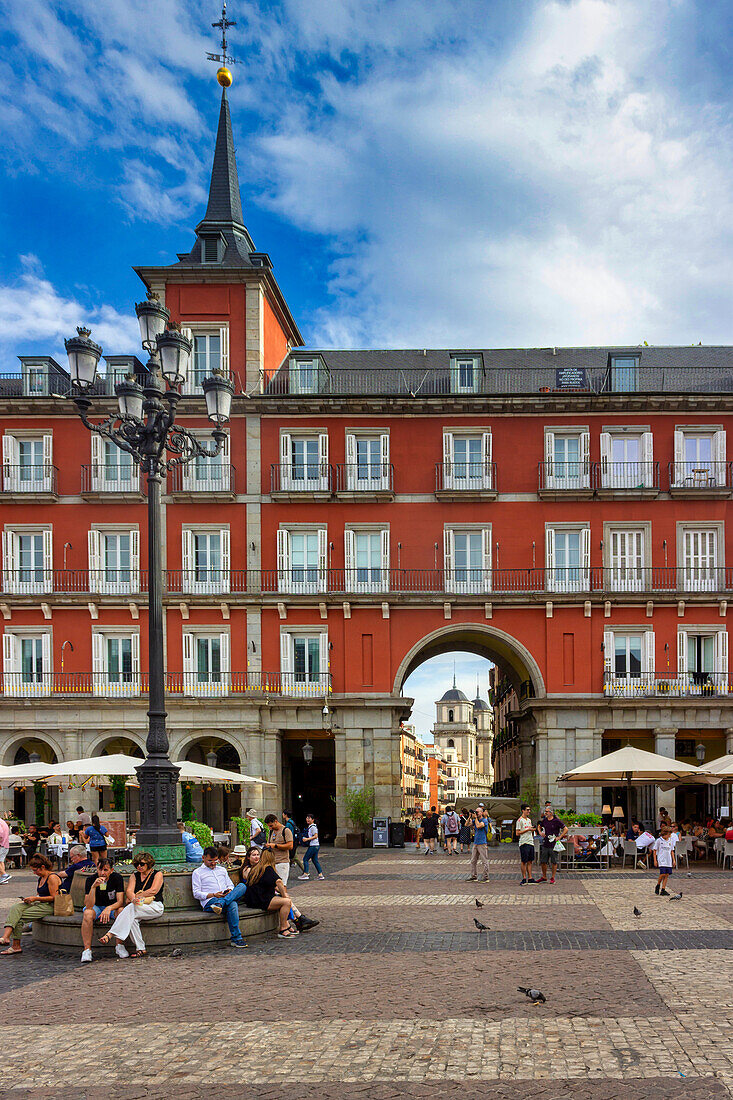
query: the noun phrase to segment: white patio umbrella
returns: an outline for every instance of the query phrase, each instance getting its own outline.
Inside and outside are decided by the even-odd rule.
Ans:
[[[623,748],[595,759],[558,777],[557,784],[582,786],[626,784],[628,794],[627,811],[630,812],[630,799],[631,787],[653,783],[667,789],[683,782],[705,781],[703,770],[693,765],[628,745]]]
[[[270,781],[237,772],[217,768],[184,760],[177,762],[180,768],[180,780],[222,783],[256,783],[266,785],[276,785]]]
[[[733,754],[726,754],[702,766],[701,769],[707,782],[714,785],[723,782],[729,782],[733,781]]]
[[[47,778],[52,772],[56,765],[40,762],[34,762],[20,765],[0,766],[0,783],[4,782],[33,781]]]
[[[83,781],[78,785],[83,785],[91,779],[104,779],[121,776],[136,780],[135,768],[144,762],[142,757],[133,757],[122,753],[116,754],[102,755],[97,757],[83,757],[61,762],[51,766],[51,770],[45,775],[49,783],[58,784],[64,779],[74,778]]]

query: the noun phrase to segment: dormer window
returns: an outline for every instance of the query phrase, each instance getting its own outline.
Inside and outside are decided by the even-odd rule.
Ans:
[[[635,356],[619,356],[610,356],[611,392],[638,392],[638,378],[639,358]]]
[[[321,361],[317,358],[307,359],[291,358],[289,365],[289,393],[294,394],[300,394],[317,393],[321,391]]]
[[[463,355],[452,355],[450,366],[450,393],[473,393],[479,391],[479,375],[480,365],[478,357]]]
[[[201,239],[201,258],[203,263],[219,263],[221,259],[222,245],[222,237],[218,236],[203,236]]]

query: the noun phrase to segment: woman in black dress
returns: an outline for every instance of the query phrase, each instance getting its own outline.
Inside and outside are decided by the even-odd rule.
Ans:
[[[471,834],[470,817],[468,811],[464,809],[461,811],[460,820],[460,826],[458,836],[458,842],[460,846],[460,851],[463,855],[465,844],[467,851],[470,851],[471,839]]]
[[[279,920],[278,937],[283,938],[290,938],[299,934],[298,930],[290,922],[290,913],[294,913],[295,923],[301,918],[301,914],[293,905],[282,880],[275,870],[275,853],[271,850],[260,850],[253,847],[247,854],[248,869],[243,869],[243,880],[246,876],[247,888],[244,897],[244,902],[247,907],[264,911],[277,912]]]

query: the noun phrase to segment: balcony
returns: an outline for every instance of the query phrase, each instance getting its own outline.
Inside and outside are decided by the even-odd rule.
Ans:
[[[343,500],[358,500],[391,501],[394,497],[394,468],[392,463],[359,463],[355,464],[337,464],[336,469],[336,495]]]
[[[131,502],[143,500],[143,493],[139,468],[132,466],[128,467],[112,465],[81,465],[81,495],[87,499],[112,498]]]
[[[181,698],[196,696],[206,698],[225,695],[239,699],[248,696],[258,697],[263,696],[322,700],[332,690],[330,674],[321,674],[317,681],[304,682],[294,673],[244,671],[217,674],[221,681],[216,681],[213,674],[202,674],[209,678],[208,682],[197,681],[197,674],[174,672],[166,673],[166,690],[169,695]],[[103,673],[84,672],[52,673],[13,673],[0,675],[0,687],[3,698],[29,697],[56,697],[74,699],[81,697],[127,698],[147,695],[149,687],[148,673],[121,674],[118,682],[113,682]]]
[[[538,492],[541,497],[549,497],[583,499],[591,498],[593,494],[593,487],[591,479],[591,462],[581,461],[560,462],[555,460],[538,462]]]
[[[435,496],[440,499],[485,500],[495,499],[498,492],[497,469],[495,462],[464,462],[435,463],[436,481]]]
[[[292,501],[305,499],[315,501],[329,499],[332,493],[333,469],[331,465],[326,463],[302,463],[271,464],[270,494],[276,499]]]
[[[668,471],[670,492],[671,496],[706,497],[728,497],[733,489],[733,480],[732,476],[733,462],[719,462],[703,460],[698,462],[669,462]]]
[[[182,501],[194,502],[205,498],[218,499],[232,499],[235,494],[235,468],[231,464],[219,463],[209,460],[194,460],[187,465],[174,467],[169,476],[167,490],[169,494]]]
[[[604,497],[622,496],[628,498],[654,497],[660,492],[660,471],[658,462],[621,462],[605,461],[591,464],[591,480],[597,496]]]
[[[615,698],[680,697],[719,697],[733,694],[733,678],[726,672],[691,673],[677,674],[668,672],[660,673],[642,673],[623,677],[606,670],[604,674],[604,695]]]
[[[45,463],[35,465],[3,465],[1,487],[3,498],[17,500],[56,500],[58,496],[57,485],[58,467]]]

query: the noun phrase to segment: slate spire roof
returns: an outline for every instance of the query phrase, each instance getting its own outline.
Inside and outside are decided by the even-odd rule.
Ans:
[[[205,216],[198,229],[213,225],[218,227],[224,224],[244,229],[241,199],[228,99],[226,88],[223,88],[215,150],[210,183],[208,204]]]

